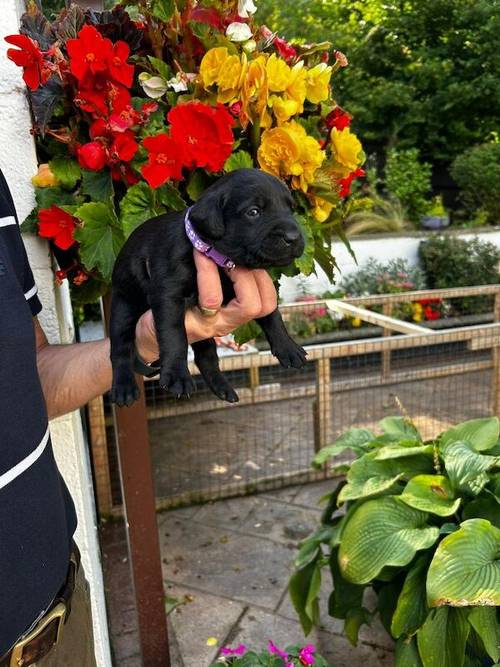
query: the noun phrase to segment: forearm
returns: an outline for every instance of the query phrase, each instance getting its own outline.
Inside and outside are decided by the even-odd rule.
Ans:
[[[45,345],[38,349],[37,360],[39,374],[46,402],[49,419],[62,415],[83,406],[90,400],[106,392],[111,387],[112,373],[109,352],[109,339],[99,341],[66,345]]]

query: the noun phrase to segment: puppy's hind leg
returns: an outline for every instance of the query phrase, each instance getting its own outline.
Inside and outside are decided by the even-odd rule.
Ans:
[[[111,358],[113,373],[113,379],[111,393],[111,401],[115,403],[120,407],[129,406],[139,398],[140,393],[135,378],[133,369],[135,330],[137,322],[144,310],[137,305],[127,300],[118,291],[113,291],[111,303],[110,324]]]
[[[220,370],[216,347],[214,339],[210,338],[191,344],[194,352],[195,362],[208,386],[217,397],[231,403],[235,403],[239,401],[239,397]]]

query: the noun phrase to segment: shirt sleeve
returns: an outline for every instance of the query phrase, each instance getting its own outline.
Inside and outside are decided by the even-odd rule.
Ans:
[[[4,232],[7,243],[7,248],[11,252],[13,261],[23,288],[24,296],[34,317],[43,309],[38,296],[38,292],[21,235],[14,203],[9,187],[3,174],[0,169],[0,232]]]

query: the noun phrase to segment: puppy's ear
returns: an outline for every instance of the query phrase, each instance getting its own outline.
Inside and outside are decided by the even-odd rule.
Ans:
[[[190,213],[190,219],[197,232],[204,238],[208,240],[214,240],[222,238],[225,228],[222,208],[223,206],[223,199],[222,194],[214,191],[202,195],[198,201],[193,206]]]

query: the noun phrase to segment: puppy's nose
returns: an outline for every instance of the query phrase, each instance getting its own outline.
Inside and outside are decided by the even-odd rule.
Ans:
[[[289,230],[285,232],[284,236],[284,240],[287,245],[291,245],[295,244],[300,240],[301,236],[301,235],[300,231],[296,230]]]

